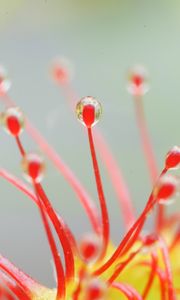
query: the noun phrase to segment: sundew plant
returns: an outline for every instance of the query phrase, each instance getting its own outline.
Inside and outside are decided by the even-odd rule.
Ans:
[[[147,128],[143,107],[143,97],[149,89],[146,72],[142,66],[137,66],[130,71],[127,89],[133,99],[141,141],[152,184],[152,190],[141,211],[140,216],[135,216],[132,202],[120,169],[100,131],[97,124],[102,114],[102,107],[100,101],[91,96],[86,96],[79,100],[71,85],[70,74],[66,61],[56,60],[52,66],[52,77],[63,91],[71,108],[76,107],[75,111],[78,121],[85,127],[96,187],[99,207],[96,207],[95,203],[79,180],[61,158],[10,97],[8,93],[10,83],[3,68],[0,69],[0,98],[5,107],[0,116],[1,125],[11,138],[15,139],[21,161],[21,169],[26,183],[4,169],[0,168],[0,176],[22,193],[36,205],[42,221],[52,255],[56,276],[56,287],[51,289],[40,284],[20,270],[4,256],[0,254],[0,299],[43,300],[117,300],[121,299],[136,300],[144,299],[155,300],[180,300],[180,262],[179,258],[180,248],[179,212],[167,214],[166,205],[178,200],[179,185],[179,179],[174,170],[180,168],[180,147],[173,145],[164,158],[164,164],[159,172],[157,167]],[[53,162],[54,166],[64,177],[82,205],[92,228],[91,232],[85,234],[79,242],[66,222],[53,207],[43,184],[43,178],[45,174],[45,160],[37,153],[25,148],[21,140],[21,133],[30,135],[44,154],[45,157]],[[107,171],[121,208],[125,231],[123,238],[115,246],[110,235],[110,224],[106,198],[96,153],[97,151]],[[153,228],[149,232],[143,230],[146,221],[150,214],[155,214]],[[59,247],[62,247],[62,257],[59,253]]]

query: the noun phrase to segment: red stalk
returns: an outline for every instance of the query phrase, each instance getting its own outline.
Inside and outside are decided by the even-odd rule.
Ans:
[[[161,300],[166,300],[166,291],[164,287],[165,286],[166,278],[164,272],[162,272],[162,270],[158,268],[156,270],[156,275],[158,276],[161,288]],[[152,268],[152,263],[146,262],[147,261],[139,263],[144,266],[148,266],[148,267]]]
[[[4,274],[0,272],[0,284],[2,283],[5,288],[7,289],[9,289],[5,291],[5,295],[3,295],[7,297],[7,300],[10,300],[15,299],[13,295],[15,295],[19,299],[26,300],[30,300],[29,295],[28,297],[21,288],[11,280]],[[0,291],[1,289],[1,284],[0,286]],[[0,296],[1,298],[1,294],[0,292]]]
[[[98,235],[100,232],[100,224],[98,215],[97,210],[91,198],[86,191],[82,185],[70,169],[63,161],[61,158],[53,148],[49,145],[45,139],[40,133],[30,122],[26,117],[26,127],[27,131],[34,141],[38,144],[41,149],[53,163],[58,170],[64,177],[66,179],[73,189],[85,210],[91,223],[93,228]],[[2,98],[6,106],[6,107],[15,106],[15,104],[6,93]]]
[[[36,189],[35,189],[38,196],[42,201],[44,205],[54,221],[55,227],[58,233],[58,236],[62,245],[63,250],[65,259],[66,269],[66,278],[67,282],[73,279],[74,277],[74,258],[73,253],[70,242],[68,240],[66,234],[63,229],[63,227],[52,206],[41,185],[37,184],[35,185]],[[22,144],[19,138],[17,140],[16,138],[18,148],[19,148],[21,154],[23,157],[26,153]],[[37,201],[39,202],[39,207],[41,210],[41,201]],[[42,205],[42,207],[44,213],[44,208]]]
[[[153,148],[150,140],[149,133],[147,127],[143,108],[142,97],[141,95],[135,95],[134,98],[135,107],[137,123],[139,128],[142,144],[143,149],[146,160],[150,174],[152,184],[154,184],[157,178],[158,174],[158,170],[155,157],[154,154]],[[156,229],[159,230],[162,226],[164,221],[165,215],[165,210],[164,206],[160,205],[158,205],[157,215],[156,224]]]
[[[165,211],[165,209],[163,205],[159,204],[157,207],[157,211],[156,224],[156,231],[159,232],[160,232],[160,231],[166,222]],[[167,173],[167,169],[165,168],[164,168],[160,176],[161,176]]]
[[[173,226],[175,224],[180,220],[180,215],[177,211],[177,213],[175,213],[171,216],[167,218],[165,223],[165,227],[169,228]]]
[[[15,137],[18,148],[22,157],[26,154],[24,149],[19,138],[19,136],[17,136]]]
[[[130,286],[126,284],[118,283],[113,283],[112,286],[113,287],[124,293],[125,296],[126,294],[127,299],[132,300],[141,300],[143,299],[135,289]]]
[[[103,265],[92,274],[97,275],[99,275],[108,269],[115,261],[124,250],[124,247],[126,250],[126,248],[129,243],[129,241],[133,234],[135,231],[135,233],[131,241],[131,247],[137,239],[138,236],[146,219],[146,217],[150,211],[156,203],[156,199],[154,199],[153,194],[153,190],[151,194],[150,193],[149,199],[143,211],[137,220],[132,226],[119,245],[111,257],[106,261],[104,265]]]
[[[175,236],[172,242],[171,241],[170,249],[169,249],[171,253],[172,250],[173,252],[173,250],[177,245],[180,241],[180,229],[178,229],[176,234],[175,235]]]
[[[66,278],[67,282],[73,280],[74,278],[74,257],[71,245],[64,231],[63,227],[54,210],[42,187],[40,184],[36,184],[36,188],[39,195],[43,203],[46,208],[54,222],[54,225],[58,233],[59,238],[62,245],[63,250],[65,259],[66,269]]]
[[[144,224],[145,219],[144,220],[144,222],[142,217],[142,219],[138,226],[137,227],[137,228],[132,238],[129,239],[128,243],[125,248],[122,254],[123,255],[131,248],[134,242],[138,237]],[[146,219],[147,212],[151,210],[153,206],[156,202],[156,198],[155,200],[153,196],[153,191],[150,196],[144,211],[144,219],[145,217]],[[163,169],[159,177],[159,178],[167,172],[167,169]]]
[[[41,216],[44,226],[47,236],[49,244],[53,257],[56,268],[57,276],[57,291],[56,300],[61,299],[65,299],[66,290],[65,283],[65,279],[63,267],[61,261],[58,250],[57,249],[55,241],[53,237],[53,235],[50,228],[46,214],[46,213],[44,210],[43,205],[40,198],[39,193],[37,186],[37,185],[34,181],[34,188],[36,193],[37,199],[39,203],[39,207]]]
[[[27,196],[37,205],[39,206],[39,202],[38,202],[36,197],[34,193],[20,180],[5,170],[4,169],[0,169],[0,176],[10,183]],[[56,219],[59,219],[67,236],[67,237],[71,244],[72,248],[76,251],[77,247],[75,239],[72,232],[64,222],[62,218],[58,215],[58,213],[54,211],[57,217]],[[58,236],[58,238],[60,233],[59,231],[59,227],[57,227],[53,217],[45,207],[47,213],[55,229]]]
[[[83,267],[79,272],[79,281],[76,289],[73,294],[72,299],[73,300],[78,300],[82,287],[82,282],[84,278],[85,273],[85,269]]]
[[[117,266],[114,272],[110,278],[108,280],[108,284],[111,285],[112,285],[112,284],[116,279],[119,275],[126,267],[135,257],[140,251],[142,248],[141,246],[138,250],[130,254],[128,258],[124,261],[119,264],[119,266]]]
[[[93,274],[97,276],[101,274],[107,270],[116,260],[120,255],[124,249],[124,248],[127,244],[132,235],[137,227],[138,225],[139,227],[140,218],[139,218],[130,229],[121,242],[111,257],[102,265],[96,270],[95,270]],[[136,240],[136,236],[134,240],[133,238],[133,244]],[[141,220],[144,225],[144,218]]]
[[[79,281],[78,286],[74,293],[72,297],[73,300],[78,300],[81,290],[81,284]]]
[[[107,207],[102,184],[99,168],[96,155],[94,144],[91,127],[89,127],[87,128],[88,132],[88,135],[90,148],[93,166],[95,178],[96,180],[96,184],[99,200],[100,205],[101,209],[102,227],[103,242],[102,249],[101,258],[103,258],[106,253],[107,248],[109,240],[109,219]]]
[[[62,160],[59,156],[54,150],[45,140],[35,128],[31,125],[29,121],[26,120],[26,128],[28,132],[31,136],[33,138],[43,151],[49,158],[53,162],[55,166],[62,174],[69,183],[77,195],[79,200],[80,200],[82,205],[84,208],[93,227],[97,234],[101,233],[100,232],[100,226],[98,214],[95,206],[92,200],[81,184],[69,168]]]
[[[109,148],[105,140],[100,131],[96,128],[95,128],[94,132],[94,136],[97,146],[98,151],[99,149],[100,156],[107,170],[107,172],[110,178],[116,194],[121,210],[122,217],[124,221],[126,232],[130,227],[135,221],[134,209],[133,208],[131,199],[128,188],[124,180],[122,173]]]
[[[135,220],[134,211],[132,204],[131,198],[129,193],[128,188],[123,177],[122,172],[112,154],[111,151],[102,134],[98,128],[94,128],[94,136],[100,156],[106,168],[111,181],[117,196],[117,198],[121,208],[122,216],[124,218],[124,222],[126,230],[128,230]],[[59,86],[63,87],[64,94],[69,103],[69,104],[73,111],[74,113],[75,101],[80,98],[78,97],[70,84],[66,84],[62,86],[61,85]]]
[[[152,184],[154,184],[156,179],[157,179],[158,174],[158,170],[157,166],[156,161],[151,143],[147,127],[145,120],[144,111],[143,109],[142,98],[140,95],[138,95],[134,97],[135,108],[136,114],[137,123],[139,128],[142,144],[143,149],[146,160],[150,174],[150,176]]]
[[[160,239],[160,243],[162,255],[165,269],[167,281],[168,289],[168,296],[169,300],[174,300],[178,299],[176,297],[174,288],[173,284],[173,280],[172,275],[170,262],[168,249],[166,244],[164,240],[161,237]]]
[[[132,235],[127,243],[127,244],[124,248],[124,249],[121,254],[121,256],[125,255],[130,249],[133,245],[136,240],[137,240],[144,225],[144,223],[146,219],[146,218],[145,216],[143,220],[143,217],[140,223],[139,221],[139,224],[133,235]]]
[[[155,277],[158,264],[157,257],[158,256],[154,253],[152,253],[151,258],[151,271],[149,275],[148,281],[145,287],[142,296],[143,294],[142,298],[145,300],[147,297],[151,287],[153,283]]]
[[[133,298],[132,294],[126,286],[125,286],[121,283],[113,283],[112,286],[114,288],[121,292],[124,296],[125,295],[128,300],[133,300]]]
[[[33,292],[37,287],[38,289],[38,284],[34,281],[28,276],[14,266],[14,265],[1,255],[0,256],[0,269],[7,273],[10,277],[14,279],[14,280],[17,284],[23,291],[26,295],[29,300],[32,298]]]
[[[138,238],[143,226],[145,221],[148,214],[152,209],[155,204],[156,204],[156,200],[153,195],[153,190],[152,192],[147,203],[143,212],[142,213],[139,218],[139,222],[137,219],[137,224],[134,229],[134,234],[133,236],[131,235],[129,239],[129,240],[124,248],[124,249],[121,254],[122,255],[123,255],[127,252],[128,252],[131,247],[132,247],[134,243],[137,239]]]

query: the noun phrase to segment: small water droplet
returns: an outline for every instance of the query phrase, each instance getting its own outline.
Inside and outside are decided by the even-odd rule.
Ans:
[[[44,160],[42,157],[35,153],[28,153],[30,154],[26,154],[23,158],[21,164],[23,172],[23,174],[26,180],[31,183],[35,183],[33,182],[39,183],[41,182],[44,176],[45,170],[45,165]]]
[[[174,198],[177,192],[177,189],[179,181],[178,181],[176,177],[170,174],[166,174],[166,175],[161,176],[154,190],[154,195],[156,198],[159,204],[168,205],[173,203],[174,202]]]
[[[180,166],[180,147],[178,146],[174,146],[167,154],[165,162],[166,169],[178,169]]]
[[[158,247],[158,236],[155,234],[149,234],[145,235],[142,239],[143,245],[142,251],[141,252],[146,255],[147,254],[148,254],[154,250]]]
[[[72,64],[70,62],[67,58],[63,57],[57,57],[53,62],[51,68],[51,73],[54,80],[58,83],[63,84],[61,85],[66,84],[72,80],[73,76],[74,73]]]
[[[1,113],[0,119],[2,124],[4,128],[7,133],[13,136],[17,136],[21,134],[24,128],[25,124],[25,117],[21,110],[17,107],[9,107],[5,112]]]
[[[5,70],[3,66],[0,66],[0,95],[3,95],[7,93],[11,86],[11,81],[9,79],[7,75],[7,71]]]
[[[135,65],[130,71],[129,73],[128,82],[127,88],[128,92],[134,96],[141,96],[145,94],[149,91],[148,76],[148,74],[145,68],[141,65]]]

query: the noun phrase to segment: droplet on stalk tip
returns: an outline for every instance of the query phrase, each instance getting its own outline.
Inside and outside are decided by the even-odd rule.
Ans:
[[[33,183],[40,183],[44,177],[45,167],[44,161],[42,157],[35,153],[28,153],[30,154],[26,154],[23,158],[21,164],[24,176],[28,182]]]
[[[7,71],[3,68],[5,67],[0,66],[0,94],[1,96],[7,93],[11,86],[11,81],[9,79],[7,75]]]
[[[149,89],[148,78],[148,74],[145,68],[141,65],[135,65],[134,68],[131,69],[129,73],[128,80],[128,84],[127,88],[128,92],[134,96],[142,96],[147,93]]]
[[[180,166],[180,148],[179,146],[175,146],[167,153],[166,157],[165,164],[166,169],[178,169]]]
[[[102,107],[99,101],[96,99],[90,96],[86,96],[79,101],[76,106],[76,114],[78,119],[84,126],[88,127],[88,128],[93,126],[99,121],[102,114]]]
[[[146,254],[151,252],[156,249],[156,248],[158,244],[158,236],[155,234],[147,234],[149,235],[145,235],[142,239],[143,246],[142,251],[142,253]]]
[[[87,282],[85,284],[85,297],[82,299],[89,300],[105,300],[106,298],[107,291],[107,287],[104,281],[103,283],[99,278],[90,278],[92,279],[87,279]]]
[[[7,133],[13,136],[19,136],[22,132],[24,128],[25,124],[25,117],[21,110],[17,107],[11,107],[6,110],[6,111],[2,113],[0,118],[1,120],[1,122],[4,128]]]
[[[178,182],[177,178],[169,174],[167,174],[162,176],[161,176],[154,190],[154,196],[157,199],[158,203],[166,205],[173,203],[173,198],[177,192]]]
[[[62,84],[60,85],[66,84],[72,80],[73,76],[73,69],[72,65],[67,58],[59,57],[54,60],[51,67],[51,73],[53,78],[57,83]]]
[[[100,254],[101,248],[101,241],[99,237],[95,234],[91,233],[92,234],[87,234],[82,238],[80,242],[79,247],[80,254],[83,260],[88,263],[94,263],[98,258]]]

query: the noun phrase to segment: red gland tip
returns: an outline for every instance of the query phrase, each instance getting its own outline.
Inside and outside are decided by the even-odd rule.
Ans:
[[[165,166],[167,170],[172,169],[176,169],[180,167],[180,147],[178,146],[174,146],[167,154],[165,162]]]
[[[89,282],[86,283],[85,296],[85,300],[101,300],[105,298],[105,295],[107,291],[107,287],[105,283],[101,281],[97,278],[93,278],[87,281]]]
[[[143,76],[140,74],[132,74],[132,75],[131,79],[133,84],[137,87],[141,86],[143,84],[144,80]]]
[[[20,132],[21,128],[21,127],[18,120],[15,116],[9,116],[6,121],[7,122],[7,126],[10,133],[15,136],[18,136]]]
[[[63,58],[57,58],[53,61],[51,71],[53,79],[58,83],[62,85],[67,84],[72,79],[73,75],[73,70],[72,66],[68,60],[69,59]]]
[[[45,167],[44,161],[42,157],[34,153],[29,153],[24,156],[21,163],[25,178],[30,182],[33,183],[40,183],[42,180],[44,175]]]
[[[158,183],[154,191],[154,195],[159,203],[163,204],[167,204],[170,202],[167,200],[172,199],[172,198],[175,194],[177,190],[178,183],[176,177],[173,176],[169,174],[167,175],[168,174],[164,175],[160,178]]]
[[[87,127],[91,127],[94,122],[95,118],[95,109],[93,105],[89,104],[88,103],[85,107],[84,105],[83,112],[83,120]]]
[[[147,82],[148,76],[146,69],[141,65],[136,65],[129,73],[129,77],[128,90],[130,94],[135,95],[143,95],[148,92],[149,88],[149,86]]]
[[[101,247],[101,243],[100,239],[97,235],[93,234],[88,234],[84,236],[81,241],[80,244],[79,249],[81,257],[82,255],[83,260],[87,262],[88,263],[92,263],[96,261],[100,253]]]
[[[157,241],[158,238],[156,234],[148,234],[150,235],[146,235],[146,236],[142,238],[143,244],[144,246],[149,247],[153,246]]]
[[[1,115],[1,122],[3,125],[5,130],[11,135],[15,137],[19,136],[22,132],[24,128],[25,124],[25,119],[24,115],[21,110],[17,107],[12,107],[10,108],[9,108],[4,112]]]

